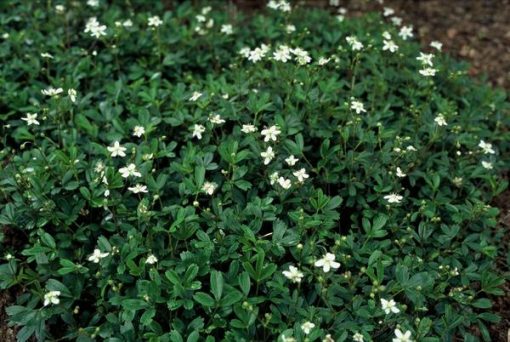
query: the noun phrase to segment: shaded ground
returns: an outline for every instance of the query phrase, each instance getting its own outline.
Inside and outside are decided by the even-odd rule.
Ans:
[[[394,8],[396,16],[403,18],[405,25],[412,24],[423,45],[427,45],[432,41],[437,40],[442,42],[444,51],[452,55],[471,62],[470,74],[475,75],[488,74],[488,79],[493,85],[510,89],[510,0],[385,0],[382,5],[375,0],[339,0],[340,6],[348,9],[348,15],[357,15],[373,9],[381,10],[384,6]],[[497,325],[491,327],[491,334],[494,342],[510,342],[510,284],[507,283],[505,289],[507,295],[495,299],[494,311],[502,317],[502,321]],[[5,314],[3,308],[13,303],[14,297],[9,291],[3,291],[0,295],[0,342],[15,342],[15,333],[7,325]],[[507,232],[502,240],[503,245],[510,246],[510,191],[507,191],[494,201],[494,205],[501,209],[500,226]],[[267,3],[262,0],[232,0],[241,6],[247,8],[256,8]],[[325,0],[306,0],[308,4],[325,7],[330,2]],[[499,265],[503,271],[509,272],[505,257],[501,258]]]

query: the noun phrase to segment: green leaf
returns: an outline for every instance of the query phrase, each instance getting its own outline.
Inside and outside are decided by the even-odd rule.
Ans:
[[[203,292],[198,292],[193,295],[193,299],[197,302],[206,307],[211,307],[215,305],[215,300],[209,295]]]
[[[211,287],[211,291],[213,294],[216,300],[219,301],[222,295],[224,282],[222,273],[217,271],[212,271],[210,277]]]

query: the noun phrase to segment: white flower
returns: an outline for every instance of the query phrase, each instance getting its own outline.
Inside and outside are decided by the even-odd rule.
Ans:
[[[58,95],[63,92],[63,89],[61,88],[57,88],[49,87],[49,88],[41,90],[41,93],[44,95],[50,96],[54,96]]]
[[[272,0],[268,2],[267,6],[272,9],[279,10],[283,12],[290,12],[291,10],[290,2],[289,4],[287,1],[281,0],[278,1]]]
[[[254,63],[259,61],[265,56],[267,52],[265,49],[258,47],[253,50],[250,50],[248,57],[247,56],[248,60]]]
[[[133,26],[133,22],[129,19],[126,20],[122,22],[122,26],[128,28],[126,27],[131,27]]]
[[[308,335],[315,326],[315,324],[311,322],[308,321],[304,323],[301,326],[302,331],[307,335]]]
[[[420,57],[419,55],[416,59],[422,63],[424,65],[433,66],[432,58],[435,56],[432,54],[427,54],[420,52]]]
[[[413,27],[411,26],[403,26],[399,32],[399,34],[398,34],[403,40],[407,40],[409,38],[413,37],[413,32],[412,34]]]
[[[263,159],[264,157],[264,165],[268,165],[275,156],[275,154],[272,148],[272,147],[269,146],[265,151],[260,154]]]
[[[351,48],[353,51],[357,51],[362,50],[364,46],[356,37],[352,36],[348,36],[347,38],[346,36],[346,40],[351,47]]]
[[[72,89],[68,89],[68,92],[67,92],[70,99],[72,103],[75,103],[76,101],[77,92],[76,90],[71,88]]]
[[[310,57],[308,52],[300,48],[296,48],[291,50],[292,54],[294,54],[298,63],[298,64],[303,65],[307,64],[311,62],[311,57]]]
[[[366,111],[362,102],[359,101],[351,98],[350,109],[355,111],[358,115],[359,114],[363,112],[367,112]]]
[[[265,136],[264,137],[264,142],[269,142],[270,140],[275,141],[276,141],[279,134],[281,134],[281,130],[275,125],[272,126],[268,128],[266,128],[261,131],[261,135]]]
[[[240,55],[246,58],[248,58],[250,54],[250,48],[246,47],[244,47],[240,49],[239,52]]]
[[[193,130],[192,137],[195,137],[200,140],[202,139],[202,133],[205,132],[205,127],[201,125],[197,124],[195,124]]]
[[[493,148],[491,143],[487,143],[483,140],[480,140],[479,144],[478,145],[483,151],[484,154],[495,154],[495,150]]]
[[[435,76],[436,72],[437,74],[437,69],[431,68],[424,68],[426,69],[419,70],[419,73],[424,76],[429,77]]]
[[[59,291],[50,291],[44,294],[44,301],[43,305],[46,306],[50,305],[48,304],[52,304],[56,305],[60,303],[60,301],[59,297],[61,294],[61,292]]]
[[[387,50],[393,53],[397,51],[399,47],[392,41],[394,40],[384,40],[384,44],[382,49],[383,51],[387,51]]]
[[[279,177],[278,179],[278,183],[282,188],[287,190],[291,188],[292,184],[290,179],[286,179],[283,177]]]
[[[295,338],[291,336],[287,337],[283,335],[282,336],[282,342],[297,342]]]
[[[26,117],[22,118],[21,119],[21,120],[26,121],[28,126],[33,125],[40,125],[40,123],[37,119],[38,114],[36,113],[26,113]]]
[[[297,178],[299,182],[304,182],[304,180],[309,178],[309,176],[304,168],[301,169],[297,171],[293,172],[293,175]]]
[[[281,62],[285,63],[291,59],[291,50],[288,46],[284,45],[280,45],[277,50],[276,49],[273,53],[273,59],[277,61],[281,61]]]
[[[224,119],[223,120],[219,114],[210,114],[209,119],[209,121],[213,124],[221,124],[227,122]]]
[[[136,165],[132,163],[131,163],[127,166],[119,169],[119,171],[123,178],[127,178],[131,176],[137,177],[141,177],[141,173],[136,170]]]
[[[102,253],[98,248],[94,249],[93,254],[90,255],[88,259],[88,261],[90,261],[94,263],[99,263],[101,259],[106,257],[110,254],[108,253]]]
[[[226,34],[224,35],[229,35],[233,34],[233,26],[230,24],[225,24],[221,26],[221,28],[220,32]]]
[[[322,267],[325,273],[329,272],[331,268],[337,269],[340,267],[340,263],[336,262],[335,261],[335,255],[331,253],[327,253],[320,259],[318,260],[313,264],[317,267]]]
[[[159,16],[155,15],[156,16],[149,17],[148,20],[148,26],[153,27],[158,27],[163,24],[163,22],[160,18]]]
[[[62,5],[56,5],[55,8],[56,12],[59,13],[63,13],[65,11],[65,7]]]
[[[128,187],[128,190],[135,194],[140,193],[148,193],[147,186],[139,184],[137,184],[133,187]]]
[[[147,258],[145,263],[148,264],[154,264],[158,261],[157,257],[152,254],[150,254]]]
[[[384,196],[384,200],[385,199],[390,203],[400,203],[402,200],[403,198],[404,197],[395,193],[391,193],[391,194]]]
[[[383,12],[383,16],[388,17],[388,16],[392,16],[395,12],[394,9],[387,7],[385,7]]]
[[[304,275],[297,267],[290,265],[288,271],[282,271],[283,275],[294,283],[300,283]]]
[[[111,157],[118,157],[116,156],[124,157],[127,155],[125,154],[126,148],[120,145],[121,144],[117,141],[115,141],[113,145],[106,148],[111,153]]]
[[[196,102],[203,94],[201,92],[195,91],[191,94],[193,95],[189,98],[189,101],[194,102]]]
[[[441,42],[437,41],[434,41],[430,43],[430,45],[431,47],[437,49],[435,50],[441,51],[443,44]]]
[[[382,35],[384,39],[389,40],[391,40],[391,35],[388,31],[384,31]]]
[[[273,185],[278,181],[279,176],[278,172],[274,172],[270,175],[269,180],[270,178],[270,184]]]
[[[145,132],[145,128],[142,126],[138,126],[138,125],[133,128],[133,132],[132,135],[137,137],[141,137]]]
[[[400,178],[406,177],[406,174],[402,171],[400,167],[397,167],[396,170],[396,176]]]
[[[294,25],[290,24],[288,25],[287,25],[285,29],[288,34],[292,33],[296,31],[296,27]]]
[[[40,56],[44,58],[52,59],[54,58],[51,54],[47,53],[41,53]]]
[[[357,332],[353,335],[353,341],[358,342],[364,342],[364,337],[361,333]]]
[[[244,133],[249,134],[247,133],[252,133],[257,131],[257,129],[254,125],[248,124],[244,125],[243,124],[241,131]]]
[[[393,17],[390,19],[392,23],[396,26],[400,26],[402,23],[402,18],[398,17]]]
[[[397,306],[397,303],[392,299],[388,301],[388,300],[381,298],[380,300],[382,309],[383,309],[386,314],[390,314],[391,312],[395,313],[399,313],[400,311]]]
[[[395,332],[395,338],[393,338],[392,342],[412,342],[411,335],[411,331],[409,331],[409,330],[404,333],[398,329],[395,329],[394,334]]]
[[[209,195],[213,195],[214,192],[217,188],[217,184],[214,182],[205,182],[202,187],[202,191]]]
[[[331,334],[327,334],[323,340],[321,341],[324,342],[335,342],[335,341],[331,336]]]
[[[445,119],[443,114],[438,114],[434,120],[435,123],[439,126],[447,126],[447,123]]]
[[[295,159],[294,155],[290,155],[289,157],[285,159],[285,161],[289,166],[293,166],[300,160],[296,158]]]
[[[98,7],[99,5],[99,1],[97,0],[87,0],[87,5],[91,7]]]
[[[491,162],[483,161],[481,163],[484,168],[489,170],[493,169],[493,164]]]
[[[318,65],[322,66],[328,63],[331,59],[331,58],[320,57],[318,61],[317,62]]]
[[[406,150],[409,151],[417,151],[417,150],[414,146],[410,145],[408,146],[407,146]]]
[[[86,26],[84,32],[86,33],[90,33],[90,36],[97,38],[99,38],[106,35],[106,31],[107,27],[105,25],[101,25],[97,20],[96,17],[92,17],[87,21]]]

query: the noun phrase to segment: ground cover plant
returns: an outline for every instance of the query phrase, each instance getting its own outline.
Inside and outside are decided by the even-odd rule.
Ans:
[[[442,54],[439,41],[425,48],[413,42],[413,27],[394,19],[389,12],[350,19],[319,10],[303,9],[283,1],[269,1],[266,9],[247,18],[225,3],[175,4],[170,10],[158,2],[124,1],[51,2],[9,0],[1,3],[1,151],[0,189],[3,261],[0,267],[0,287],[21,293],[7,312],[20,340],[139,341],[409,341],[490,340],[487,326],[499,320],[491,311],[491,297],[501,295],[504,278],[496,271],[498,210],[488,203],[508,186],[498,173],[508,167],[509,107],[504,94],[467,77],[466,66]]]

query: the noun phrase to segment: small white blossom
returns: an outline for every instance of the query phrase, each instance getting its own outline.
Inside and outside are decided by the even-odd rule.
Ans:
[[[233,26],[230,24],[225,24],[221,26],[221,28],[220,32],[225,34],[226,35],[232,35],[233,33]]]
[[[189,101],[194,102],[196,102],[203,94],[201,92],[195,91],[191,94],[193,95],[189,98]]]
[[[295,159],[294,155],[290,155],[289,157],[285,159],[285,161],[289,166],[293,166],[300,160],[296,158]]]
[[[391,16],[395,13],[394,9],[387,7],[385,7],[383,12],[383,16],[387,17]]]
[[[282,271],[283,275],[294,283],[300,283],[304,275],[297,267],[290,265],[288,271]]]
[[[261,60],[264,58],[267,52],[265,49],[258,47],[253,50],[250,50],[248,57],[247,57],[249,61],[255,63]]]
[[[435,56],[432,54],[427,54],[420,52],[420,57],[419,55],[416,59],[422,63],[423,65],[427,65],[431,67],[433,66],[432,58]]]
[[[148,20],[148,26],[153,27],[158,27],[163,24],[163,22],[160,18],[159,16],[155,15],[156,16],[149,17]]]
[[[364,337],[361,333],[357,332],[353,335],[353,341],[358,342],[364,342]]]
[[[88,259],[88,261],[90,261],[94,263],[99,263],[101,259],[106,257],[110,254],[107,252],[103,253],[99,250],[101,249],[94,249],[93,254],[90,255]]]
[[[116,156],[124,157],[127,155],[125,154],[126,148],[120,145],[121,144],[117,141],[115,141],[113,145],[106,148],[111,153],[111,157],[118,157]]]
[[[257,131],[257,129],[254,125],[248,124],[244,124],[246,125],[243,125],[241,130],[242,132],[247,134],[252,133]]]
[[[318,260],[313,264],[317,267],[322,267],[325,273],[329,272],[331,268],[337,269],[340,267],[340,263],[336,262],[335,259],[336,258],[334,254],[330,253],[326,253],[321,259]]]
[[[56,96],[63,92],[63,89],[61,88],[57,88],[49,87],[49,88],[41,90],[41,92],[43,95],[50,96]]]
[[[399,195],[395,193],[391,193],[391,194],[384,196],[384,200],[385,199],[390,203],[399,203],[403,200],[403,196]]]
[[[213,195],[214,191],[216,190],[218,185],[214,182],[205,182],[202,187],[202,191],[209,195]]]
[[[150,265],[154,264],[158,261],[157,257],[152,254],[148,256],[145,263]]]
[[[362,102],[359,101],[351,98],[350,109],[355,111],[358,115],[359,114],[363,112],[367,112],[366,111]]]
[[[133,128],[133,132],[132,135],[137,137],[141,137],[144,133],[145,135],[145,128],[142,126],[138,126],[138,125]]]
[[[75,103],[76,101],[77,92],[76,90],[71,88],[72,89],[68,89],[68,92],[67,92],[70,99],[72,103]]]
[[[63,13],[65,11],[65,7],[62,5],[56,5],[55,8],[56,12],[59,13]]]
[[[424,68],[426,69],[419,70],[419,73],[424,76],[429,77],[435,76],[436,72],[437,74],[437,69],[431,68]]]
[[[264,165],[268,165],[275,156],[275,154],[271,146],[267,147],[266,151],[262,152],[260,154],[263,159],[264,157]]]
[[[364,46],[356,37],[352,36],[348,36],[347,38],[346,36],[346,40],[351,47],[352,50],[354,51],[358,51],[362,50]]]
[[[106,29],[107,29],[106,25],[102,25],[98,22],[96,17],[92,17],[87,21],[86,26],[84,32],[89,33],[91,37],[99,38],[106,35]]]
[[[296,48],[291,50],[292,54],[294,54],[297,62],[299,63],[297,64],[303,65],[307,64],[311,62],[311,57],[310,57],[308,52],[300,48]]]
[[[99,0],[87,0],[87,5],[91,7],[98,7],[99,5]]]
[[[26,113],[26,117],[21,118],[21,120],[26,121],[28,126],[33,125],[40,125],[40,123],[37,119],[38,114],[36,113]]]
[[[487,143],[483,140],[480,140],[478,147],[480,147],[483,151],[484,154],[495,154],[495,150],[494,150],[492,145],[491,143]]]
[[[219,114],[210,114],[209,119],[209,121],[213,124],[222,124],[226,122],[224,119],[223,120]]]
[[[483,161],[481,163],[484,168],[489,170],[493,169],[493,164],[491,162]]]
[[[273,185],[277,182],[278,182],[279,174],[278,172],[274,172],[269,176],[270,182],[270,184]]]
[[[389,51],[392,53],[396,52],[397,51],[399,47],[392,41],[394,40],[384,40],[384,44],[382,50],[385,51]]]
[[[287,190],[291,188],[292,184],[291,180],[283,177],[279,177],[278,179],[278,183],[282,188]]]
[[[290,34],[296,31],[296,27],[294,25],[290,24],[288,25],[287,25],[285,29],[288,34]]]
[[[398,17],[393,17],[390,19],[392,23],[396,26],[401,26],[402,22],[402,18]]]
[[[56,305],[60,303],[60,301],[59,297],[61,294],[61,292],[59,291],[50,291],[44,294],[44,301],[43,305],[46,306],[50,305],[48,304],[52,304]]]
[[[304,333],[304,334],[308,335],[315,326],[315,324],[311,322],[307,321],[301,325],[301,328]]]
[[[288,46],[284,45],[280,45],[277,50],[276,49],[273,53],[273,59],[277,61],[281,61],[281,62],[285,63],[290,60],[291,60],[291,50]]]
[[[293,172],[293,174],[298,180],[298,181],[302,183],[303,182],[307,179],[309,178],[309,176],[304,168],[301,169],[297,171]]]
[[[447,123],[443,114],[438,114],[434,120],[435,123],[439,126],[447,126]]]
[[[119,171],[121,174],[123,178],[127,178],[131,176],[137,177],[141,177],[141,173],[136,170],[136,165],[132,163],[131,163],[125,167],[119,169]]]
[[[267,5],[267,7],[275,10],[279,10],[283,12],[290,12],[291,10],[291,8],[290,3],[284,0],[277,0],[279,1],[274,0],[270,0]]]
[[[47,53],[41,53],[40,56],[44,58],[52,59],[54,58],[51,54]]]
[[[380,300],[382,309],[383,309],[386,314],[395,313],[399,313],[400,311],[397,306],[397,304],[393,299],[389,300],[388,300],[381,298]]]
[[[406,174],[402,171],[400,167],[397,167],[396,170],[396,176],[400,178],[406,177]]]
[[[392,339],[392,342],[410,342],[414,341],[411,339],[411,331],[409,331],[409,330],[404,333],[400,330],[399,329],[395,329],[394,334],[395,332],[395,338]]]
[[[327,334],[323,340],[321,341],[324,342],[334,342],[336,341],[332,338],[331,334]]]
[[[244,47],[239,50],[239,54],[245,58],[248,58],[250,56],[250,52],[251,52],[250,48],[246,47]]]
[[[206,132],[205,131],[205,127],[204,126],[199,124],[195,124],[193,130],[192,137],[195,137],[200,140],[202,139],[202,133]]]
[[[434,41],[430,43],[430,45],[431,47],[437,49],[435,50],[441,51],[442,49],[443,44],[441,42],[437,41]]]
[[[141,184],[137,184],[133,187],[128,187],[128,190],[135,194],[140,193],[148,193],[147,186]]]
[[[413,37],[413,27],[411,26],[403,26],[399,32],[399,34],[398,34],[403,40],[407,40],[409,38]]]
[[[318,61],[317,62],[318,65],[322,66],[328,63],[332,59],[330,58],[320,57]]]
[[[266,128],[261,131],[261,135],[265,136],[264,137],[264,142],[269,142],[270,140],[275,141],[277,140],[278,135],[282,134],[281,133],[281,130],[275,125],[273,125],[272,127]]]

